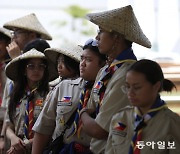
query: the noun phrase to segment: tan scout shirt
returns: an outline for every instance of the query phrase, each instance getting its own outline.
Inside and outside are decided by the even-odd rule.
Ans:
[[[130,63],[125,62],[119,69],[118,68],[111,78],[109,81],[105,92],[104,97],[102,101],[102,104],[100,108],[99,113],[97,116],[95,120],[99,126],[100,125],[105,131],[109,132],[109,128],[111,119],[113,115],[117,113],[120,109],[128,105],[129,103],[127,96],[122,92],[121,87],[124,83],[125,85],[125,76],[128,69],[131,66],[132,62]],[[105,148],[107,140],[100,140],[93,138],[90,144],[90,147],[91,151],[95,153],[95,154],[104,153]],[[88,103],[88,108],[95,108],[99,101],[97,93],[94,93],[92,88],[92,91],[90,99]],[[101,69],[101,70],[97,75],[95,84],[96,86],[96,84],[100,78],[103,71],[104,71],[105,67]]]
[[[180,117],[167,108],[165,108],[160,111],[148,122],[146,127],[143,129],[142,136],[142,140],[144,145],[140,152],[142,154],[180,154]],[[110,131],[106,148],[106,154],[128,154],[129,149],[131,140],[133,136],[134,130],[134,116],[133,112],[134,108],[132,107],[125,107],[127,108],[120,110],[122,111],[113,116],[110,127]],[[119,122],[120,122],[126,125],[126,128],[123,130],[118,130],[114,128],[118,125],[115,125]],[[167,149],[171,143],[174,144],[175,149]],[[164,147],[160,146],[164,144]]]
[[[53,134],[52,138],[55,139],[59,136],[64,129],[64,125],[68,120],[73,112],[77,109],[77,105],[79,102],[81,90],[83,89],[84,85],[84,80],[81,78],[79,78],[75,80],[64,80],[59,83],[47,97],[45,101],[45,105],[44,108],[41,113],[33,128],[34,131],[42,134],[51,135]]]
[[[8,108],[8,104],[10,99],[10,86],[14,85],[13,84],[13,81],[8,78],[7,77],[4,89],[4,92],[2,101],[2,105],[1,106],[5,108]]]
[[[25,113],[26,109],[27,99],[25,96],[24,98],[22,98],[19,106],[17,108],[16,106],[15,120],[14,118],[15,124],[15,133],[16,135],[20,135],[23,136],[24,134],[24,125]],[[34,110],[34,122],[36,121],[43,107],[43,104],[44,98],[43,98],[37,93],[35,93],[35,97],[32,101],[35,103]],[[10,122],[9,116],[7,114],[6,119],[7,124],[11,123]]]

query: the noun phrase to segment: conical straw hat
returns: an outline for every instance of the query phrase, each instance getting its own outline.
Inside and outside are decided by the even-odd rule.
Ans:
[[[29,51],[17,57],[12,60],[6,65],[5,70],[7,77],[14,81],[16,81],[18,77],[18,67],[21,61],[25,59],[38,58],[46,59],[46,57],[42,52],[38,51],[34,48]],[[58,73],[56,69],[55,68],[54,64],[48,60],[48,65],[49,77],[49,81],[51,81],[58,77]]]
[[[35,32],[41,35],[41,38],[47,40],[52,40],[52,37],[51,36],[42,25],[39,21],[35,14],[33,13],[28,15],[27,15],[23,17],[10,21],[4,24],[3,27],[8,28],[6,29],[14,30],[14,28],[18,28],[30,31]]]
[[[89,20],[100,27],[110,32],[113,31],[120,33],[120,34],[124,35],[125,39],[130,40],[128,41],[134,42],[145,47],[150,48],[151,48],[151,43],[147,37],[146,37],[141,28],[139,24],[131,6],[130,5],[128,6],[112,10],[96,13],[91,13],[86,15],[87,19]]]
[[[60,48],[49,48],[45,50],[45,54],[51,61],[55,63],[57,59],[59,54],[62,54],[67,56],[73,59],[78,62],[80,61],[80,57],[83,51],[83,50],[80,46],[69,43],[67,44],[62,45]]]

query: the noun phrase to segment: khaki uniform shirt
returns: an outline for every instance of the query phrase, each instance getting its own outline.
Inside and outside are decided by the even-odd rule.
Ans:
[[[111,78],[108,83],[107,86],[104,96],[102,100],[102,104],[100,108],[99,113],[96,118],[95,120],[98,125],[108,132],[109,132],[109,128],[111,119],[113,115],[117,113],[120,109],[128,105],[129,103],[127,96],[127,95],[124,94],[121,89],[121,86],[125,84],[125,76],[128,69],[131,65],[133,63],[129,63],[125,62],[119,69],[118,68]],[[105,148],[107,140],[99,140],[95,138],[93,138],[90,144],[90,148],[92,152],[96,154],[103,153],[104,153]],[[99,97],[96,92],[95,94],[93,91],[93,88],[91,94],[88,104],[88,108],[95,108],[97,105],[99,101]],[[96,84],[102,75],[103,70],[104,72],[105,67],[101,69],[96,78],[95,84],[96,86]]]
[[[1,63],[0,61],[0,98],[1,100],[0,101],[3,101],[2,100],[4,89],[4,88],[6,81],[6,77],[4,67],[5,69],[5,63]],[[2,102],[0,102],[1,104]]]
[[[62,81],[62,79],[63,78],[59,77],[54,80],[50,82],[49,83],[50,88],[52,89]]]
[[[142,134],[142,142],[144,145],[140,152],[142,154],[180,154],[180,117],[167,108],[165,108],[160,111],[151,119],[147,122],[147,126],[143,129]],[[128,154],[129,149],[131,140],[134,134],[134,108],[132,107],[125,107],[127,108],[120,110],[122,111],[113,116],[110,127],[110,131],[106,148],[106,154]],[[118,130],[114,128],[118,125],[115,125],[119,122],[120,122],[126,125],[126,128],[123,130]],[[176,145],[172,146],[176,148],[177,149],[166,149],[168,148],[170,143],[174,143]],[[161,146],[164,145],[164,147]]]
[[[8,78],[7,77],[4,89],[3,100],[2,98],[2,103],[1,107],[8,108],[8,104],[10,99],[10,86],[13,85],[13,81]]]
[[[46,104],[34,126],[33,129],[36,132],[47,135],[52,135],[53,140],[57,138],[61,134],[64,129],[64,125],[68,120],[76,109],[79,102],[81,92],[83,89],[85,81],[81,78],[77,78],[79,79],[71,80],[64,80],[59,83],[46,98],[45,103]],[[70,130],[67,130],[65,134],[64,141],[65,143],[69,143],[75,140],[72,138],[67,139],[66,137],[69,133]],[[67,100],[66,97],[70,97]]]
[[[15,123],[15,134],[19,136],[24,136],[24,126],[25,112],[26,110],[27,98],[25,97],[21,99],[20,104],[17,108],[16,106],[16,111],[14,119]],[[36,121],[43,107],[43,101],[44,97],[43,99],[38,93],[35,93],[35,97],[32,101],[35,103],[34,110],[34,122]],[[10,122],[9,116],[7,115],[5,119],[5,121],[6,121],[8,125]]]

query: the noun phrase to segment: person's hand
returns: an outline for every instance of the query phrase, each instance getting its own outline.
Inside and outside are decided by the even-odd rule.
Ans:
[[[5,146],[5,143],[4,138],[0,138],[0,154],[3,154],[5,149],[4,150]]]
[[[8,149],[7,154],[23,154],[25,151],[25,145],[23,141],[23,139],[22,141],[19,137],[15,136],[11,138],[11,146],[9,150]]]
[[[33,139],[28,139],[30,140],[26,139],[25,138],[24,142],[26,149],[31,149],[32,147]]]
[[[96,111],[93,109],[87,108],[83,108],[80,112],[79,114],[81,119],[82,114],[86,112],[89,116],[90,115]]]
[[[6,48],[11,59],[13,59],[20,55],[21,55],[21,51],[19,47],[15,41],[12,41]]]

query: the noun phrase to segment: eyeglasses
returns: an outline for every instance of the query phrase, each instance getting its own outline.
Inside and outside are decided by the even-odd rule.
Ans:
[[[32,70],[36,69],[41,70],[45,70],[46,66],[45,64],[37,64],[39,65],[31,64],[27,64],[26,68],[27,66],[27,69]]]
[[[86,41],[84,45],[85,46],[89,45],[97,47],[98,46],[97,41],[98,40],[90,39]]]
[[[137,86],[139,87],[132,87],[134,86],[130,87],[128,85],[124,85],[122,86],[121,87],[122,92],[126,94],[131,91],[133,93],[138,93],[141,89],[143,87]]]
[[[12,37],[16,37],[21,34],[24,33],[29,33],[29,32],[21,30],[15,30],[17,31],[12,31],[11,34]]]

